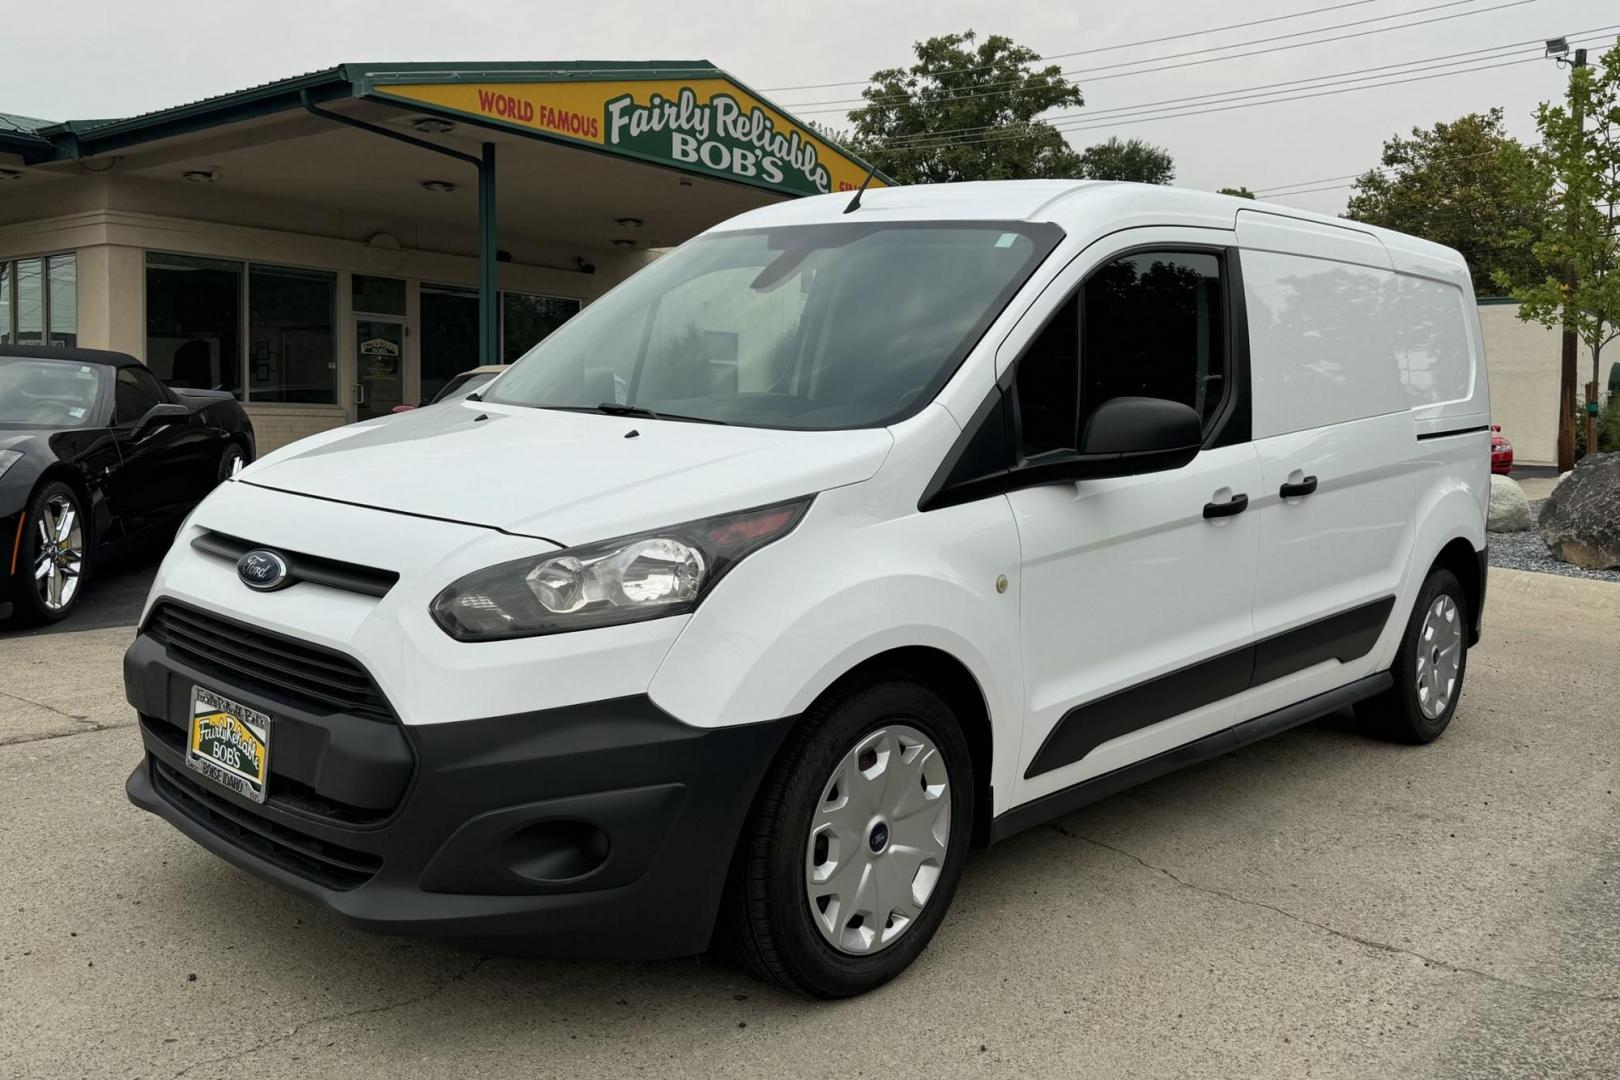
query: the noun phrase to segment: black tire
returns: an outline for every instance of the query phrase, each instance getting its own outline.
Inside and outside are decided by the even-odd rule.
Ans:
[[[1432,742],[1442,734],[1450,724],[1462,692],[1467,662],[1467,636],[1472,616],[1466,594],[1456,576],[1449,570],[1437,567],[1429,575],[1419,592],[1391,669],[1394,684],[1390,689],[1358,706],[1355,711],[1373,733],[1393,741],[1416,745]],[[1459,633],[1454,683],[1444,708],[1433,717],[1426,715],[1419,687],[1419,675],[1433,660],[1433,646],[1424,641],[1425,620],[1430,612],[1444,598],[1448,598],[1455,609]],[[1429,650],[1427,659],[1420,652],[1421,648]]]
[[[746,970],[783,989],[822,998],[848,997],[869,991],[900,974],[925,948],[942,921],[959,882],[972,835],[975,786],[971,754],[953,709],[934,692],[899,676],[871,682],[813,710],[791,737],[763,784],[741,835],[718,938]],[[806,888],[806,858],[812,820],[838,764],[870,733],[889,725],[904,725],[924,734],[938,750],[949,776],[950,826],[937,881],[911,925],[890,944],[871,954],[858,956],[835,950],[813,923]]]
[[[216,483],[222,483],[233,475],[239,467],[244,467],[251,462],[245,449],[238,443],[230,442],[222,452],[217,471]]]
[[[32,495],[27,506],[24,530],[17,553],[16,570],[12,577],[11,592],[15,617],[20,623],[37,625],[60,621],[79,607],[89,583],[93,551],[93,539],[90,534],[90,524],[78,492],[65,482],[53,481],[41,485]],[[65,500],[77,517],[82,537],[77,584],[68,602],[58,608],[46,603],[36,584],[35,571],[44,553],[44,543],[38,525],[52,500]]]

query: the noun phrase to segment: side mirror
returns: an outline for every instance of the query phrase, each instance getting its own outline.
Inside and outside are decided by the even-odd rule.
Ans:
[[[1079,451],[1026,467],[1026,473],[1038,475],[1040,482],[1074,481],[1133,475],[1177,469],[1191,462],[1201,448],[1203,436],[1200,415],[1187,405],[1163,399],[1144,397],[1116,397],[1105,402],[1092,413],[1079,440]]]
[[[147,437],[163,427],[172,424],[185,422],[190,419],[191,411],[186,405],[175,403],[160,403],[149,409],[136,424],[133,437],[138,441]]]

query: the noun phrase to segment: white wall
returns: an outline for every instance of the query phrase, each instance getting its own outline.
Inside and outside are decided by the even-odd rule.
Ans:
[[[1557,457],[1558,401],[1561,335],[1557,329],[1519,320],[1517,303],[1486,303],[1478,307],[1485,348],[1494,423],[1502,425],[1503,433],[1514,446],[1516,464],[1556,464]],[[1582,367],[1582,384],[1589,369],[1589,360]]]

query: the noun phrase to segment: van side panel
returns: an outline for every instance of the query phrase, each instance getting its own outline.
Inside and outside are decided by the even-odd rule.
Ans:
[[[1242,256],[1251,356],[1253,434],[1257,439],[1407,410],[1410,403],[1396,366],[1390,332],[1395,306],[1394,275],[1388,270],[1319,257],[1244,249]]]
[[[1476,373],[1467,324],[1474,314],[1471,304],[1465,306],[1463,291],[1453,283],[1402,273],[1395,273],[1390,323],[1392,343],[1401,381],[1407,392],[1410,408],[1467,404],[1474,394]]]

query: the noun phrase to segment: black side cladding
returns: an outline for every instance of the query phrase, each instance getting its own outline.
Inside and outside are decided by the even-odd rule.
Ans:
[[[1062,717],[1034,757],[1025,774],[1026,780],[1080,760],[1099,746],[1119,737],[1331,659],[1346,663],[1366,655],[1377,642],[1395,605],[1392,595],[1135,685],[1070,710]]]

